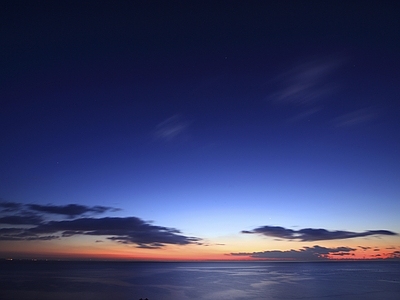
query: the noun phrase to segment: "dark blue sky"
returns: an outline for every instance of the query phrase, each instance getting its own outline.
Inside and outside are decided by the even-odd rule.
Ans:
[[[400,231],[398,219],[400,188],[400,135],[399,125],[400,67],[399,4],[394,1],[288,1],[272,3],[261,1],[195,1],[73,2],[9,1],[1,4],[1,97],[0,198],[5,202],[24,204],[104,206],[120,208],[108,214],[123,217],[133,216],[178,229],[190,236],[213,240],[229,240],[243,230],[252,230],[261,226],[310,227],[352,231],[383,230]]]

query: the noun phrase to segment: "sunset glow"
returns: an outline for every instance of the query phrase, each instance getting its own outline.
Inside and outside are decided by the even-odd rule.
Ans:
[[[326,1],[211,1],[127,1],[88,3],[9,1],[3,8],[0,129],[0,259],[176,261],[226,261],[249,260],[284,261],[367,260],[400,260],[400,255],[400,74],[398,13],[391,1],[342,4]]]

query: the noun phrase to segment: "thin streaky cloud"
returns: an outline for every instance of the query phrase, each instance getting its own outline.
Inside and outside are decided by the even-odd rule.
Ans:
[[[334,120],[334,124],[338,127],[347,127],[360,125],[371,121],[376,118],[377,118],[378,115],[376,111],[375,111],[371,108],[364,108],[348,113],[344,114],[338,117]]]
[[[175,139],[179,136],[182,136],[188,129],[189,123],[182,120],[180,116],[179,115],[175,115],[171,117],[170,117],[157,125],[154,132],[154,135],[156,139],[167,141],[171,141]]]
[[[311,105],[318,101],[322,100],[336,89],[336,85],[331,81],[330,77],[332,74],[341,64],[341,60],[316,60],[300,64],[294,67],[290,70],[277,76],[274,81],[275,85],[279,87],[270,95],[270,98],[273,102],[285,104],[304,105]]]

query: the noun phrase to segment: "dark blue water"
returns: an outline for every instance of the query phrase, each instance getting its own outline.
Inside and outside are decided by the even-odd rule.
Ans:
[[[146,297],[150,300],[173,299],[344,299],[348,300],[361,299],[400,299],[400,262],[345,262],[283,263],[249,262],[197,263],[145,263],[123,262],[28,262],[5,261],[0,263],[0,299],[20,300],[25,299],[33,300],[62,299],[68,300],[109,299],[115,300],[126,299],[138,300]]]

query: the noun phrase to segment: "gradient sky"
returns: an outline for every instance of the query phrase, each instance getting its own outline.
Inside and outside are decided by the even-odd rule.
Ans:
[[[400,107],[399,4],[395,1],[287,1],[162,1],[80,2],[8,1],[1,4],[0,197],[0,258],[91,258],[184,260],[191,259],[233,259],[311,260],[339,258],[400,258]]]

